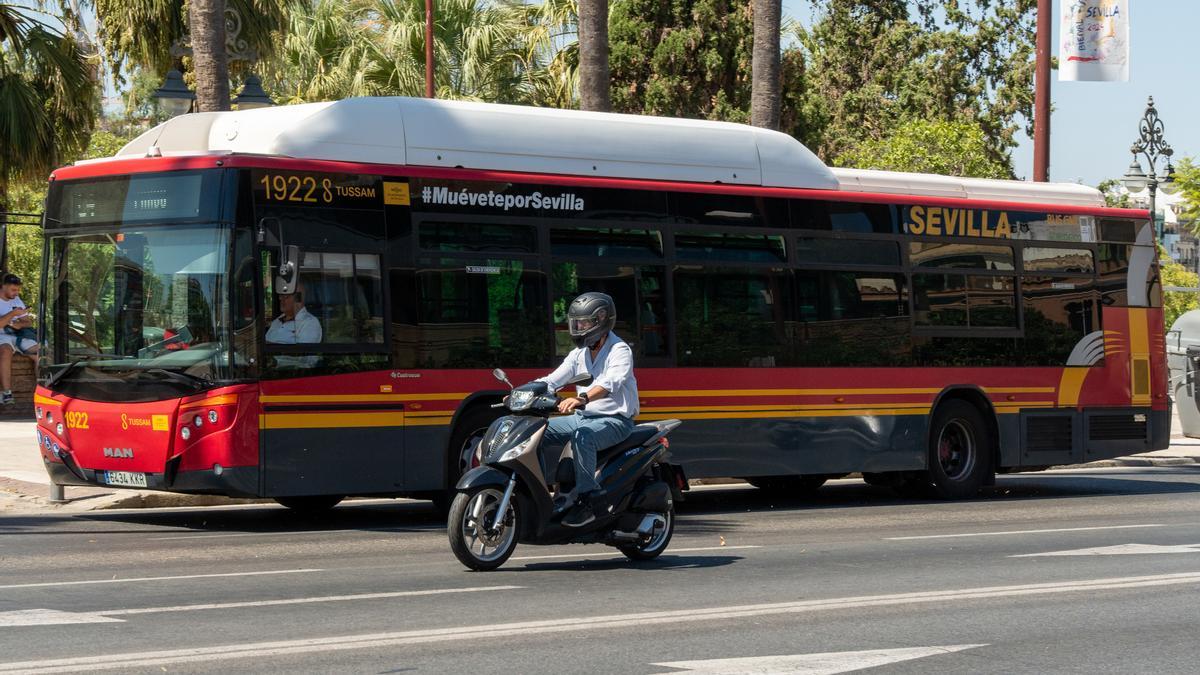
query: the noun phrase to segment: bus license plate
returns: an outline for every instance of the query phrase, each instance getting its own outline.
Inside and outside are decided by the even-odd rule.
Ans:
[[[105,483],[112,485],[134,487],[147,487],[147,478],[146,473],[118,471],[107,471],[106,476]]]

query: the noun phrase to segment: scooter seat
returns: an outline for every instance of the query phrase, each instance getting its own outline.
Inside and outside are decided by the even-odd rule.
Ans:
[[[660,432],[659,427],[652,424],[635,425],[633,432],[621,443],[599,451],[597,455],[597,466],[602,466],[611,459],[630,449],[643,445]]]

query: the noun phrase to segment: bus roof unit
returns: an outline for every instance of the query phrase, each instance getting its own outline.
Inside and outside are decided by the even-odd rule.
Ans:
[[[200,113],[177,116],[139,136],[119,151],[118,158],[164,155],[253,154],[377,164],[411,165],[584,176],[836,190],[839,183],[830,170],[805,146],[786,134],[732,123],[403,97],[365,98],[232,112]]]
[[[1044,183],[1023,181],[954,177],[931,174],[896,172],[861,169],[835,168],[831,170],[838,179],[842,191],[894,194],[931,197],[1081,206],[1090,207],[1105,207],[1105,200],[1096,188],[1072,183]]]

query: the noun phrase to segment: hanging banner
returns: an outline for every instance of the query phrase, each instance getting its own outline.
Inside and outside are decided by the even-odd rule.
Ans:
[[[1132,0],[1062,0],[1061,35],[1058,73],[1060,81],[1128,81],[1129,49],[1129,6]]]

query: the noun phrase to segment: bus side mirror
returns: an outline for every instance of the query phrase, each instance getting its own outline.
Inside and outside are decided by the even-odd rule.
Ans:
[[[299,247],[294,245],[281,246],[279,272],[275,282],[275,294],[280,295],[288,295],[295,292],[297,283],[297,275],[300,253]]]

